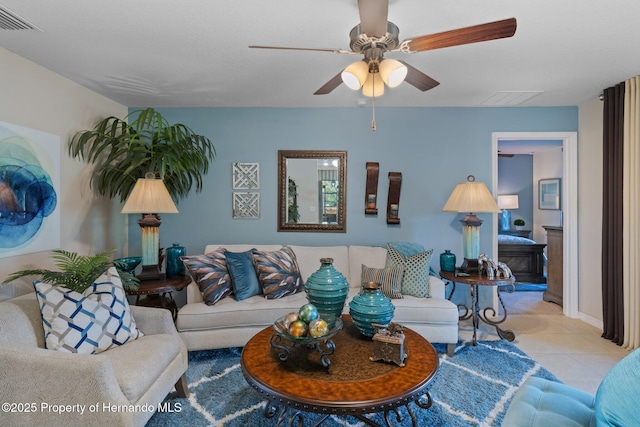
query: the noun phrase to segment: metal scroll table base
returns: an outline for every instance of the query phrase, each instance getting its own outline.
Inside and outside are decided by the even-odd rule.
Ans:
[[[479,306],[479,300],[478,285],[470,285],[472,305],[470,310],[465,304],[458,304],[458,308],[464,309],[465,313],[460,316],[458,320],[463,320],[472,319],[473,329],[473,338],[472,343],[475,347],[477,340],[477,330],[480,321],[495,327],[497,333],[500,338],[512,342],[515,338],[515,332],[502,329],[498,326],[503,323],[507,317],[507,311],[500,293],[502,289],[511,294],[515,289],[515,285],[511,284],[497,287],[497,295],[503,312],[503,316],[496,320],[491,320],[497,316],[497,314],[493,307],[487,307],[481,310]]]
[[[265,400],[262,407],[265,418],[272,418],[278,415],[277,426],[279,427],[285,425],[289,427],[295,426],[304,427],[304,408],[299,409],[293,408],[279,402],[271,400]],[[362,413],[353,413],[349,409],[345,409],[341,412],[329,413],[323,415],[310,426],[316,427],[321,425],[326,419],[332,415],[341,416],[353,416],[368,425],[375,427],[382,427],[384,426],[368,418]],[[404,426],[402,415],[399,411],[399,406],[379,412],[384,412],[385,425],[388,427],[398,426]],[[421,409],[429,409],[432,405],[433,401],[428,391],[413,401]],[[410,404],[412,402],[406,402],[403,406],[406,408],[411,420],[412,427],[418,427],[418,420]],[[395,418],[396,425],[392,418]]]

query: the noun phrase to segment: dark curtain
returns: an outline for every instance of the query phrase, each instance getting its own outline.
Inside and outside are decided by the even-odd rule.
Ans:
[[[623,276],[623,260],[622,256],[623,246],[623,142],[624,98],[625,82],[604,90],[603,155],[603,204],[602,245],[602,291],[603,313],[603,337],[612,341],[619,345],[623,345],[624,333]]]

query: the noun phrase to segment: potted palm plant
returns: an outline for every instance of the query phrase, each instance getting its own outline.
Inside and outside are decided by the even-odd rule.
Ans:
[[[126,271],[126,264],[120,261],[111,259],[110,255],[114,252],[116,248],[111,248],[94,255],[80,255],[75,252],[71,252],[58,249],[52,251],[52,257],[59,271],[44,269],[26,269],[13,273],[6,278],[6,283],[25,276],[39,276],[41,280],[49,284],[58,285],[77,292],[82,293],[111,266],[115,266],[120,277],[125,290],[134,290],[138,288],[139,280],[131,273]]]
[[[111,116],[100,121],[93,129],[77,132],[70,141],[68,149],[70,156],[84,160],[95,166],[91,180],[91,185],[99,194],[112,198],[119,197],[123,203],[138,179],[144,177],[146,173],[153,172],[163,180],[169,192],[174,199],[184,198],[195,184],[197,193],[202,189],[203,176],[208,172],[209,164],[215,157],[215,149],[209,138],[196,133],[184,124],[170,124],[160,113],[151,108],[146,109],[133,111],[123,119]]]

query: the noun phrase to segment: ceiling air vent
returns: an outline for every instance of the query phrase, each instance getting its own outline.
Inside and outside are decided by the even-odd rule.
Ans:
[[[42,30],[17,15],[9,10],[5,6],[0,5],[0,29],[5,30],[35,30],[42,31]]]

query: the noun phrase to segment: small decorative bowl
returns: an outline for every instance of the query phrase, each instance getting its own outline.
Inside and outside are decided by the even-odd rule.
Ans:
[[[335,335],[343,329],[344,324],[341,318],[337,318],[334,326],[329,330],[327,334],[319,337],[303,336],[302,337],[290,335],[286,326],[285,319],[286,315],[274,321],[273,328],[277,335],[294,343],[308,344],[327,340]]]
[[[122,258],[114,259],[114,262],[121,264],[116,266],[117,269],[125,272],[133,274],[133,272],[137,266],[141,263],[142,257],[126,257]]]

